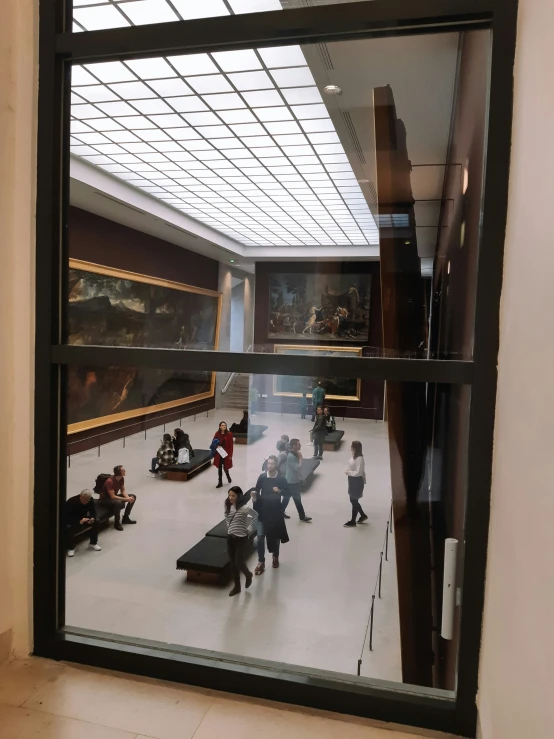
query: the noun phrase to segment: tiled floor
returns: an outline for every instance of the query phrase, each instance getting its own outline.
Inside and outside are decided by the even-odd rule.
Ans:
[[[248,739],[256,737],[267,739],[370,739],[412,739],[416,736],[449,738],[444,735],[400,728],[326,712],[322,712],[265,701],[258,701],[180,685],[34,658],[11,662],[0,668],[0,739],[194,739]]]
[[[251,588],[235,598],[228,598],[228,588],[187,583],[183,572],[175,570],[175,560],[201,539],[222,517],[226,487],[216,491],[216,475],[213,467],[184,483],[153,478],[146,472],[158,446],[162,428],[149,430],[145,439],[143,433],[108,445],[72,457],[67,477],[70,496],[92,485],[97,474],[123,463],[127,471],[126,488],[138,496],[133,516],[139,523],[118,533],[111,527],[100,535],[101,553],[89,551],[81,543],[74,558],[67,560],[67,592],[66,621],[67,625],[325,670],[356,674],[358,659],[362,655],[361,676],[397,681],[401,679],[398,610],[393,537],[390,541],[389,560],[383,564],[382,598],[375,602],[374,649],[370,653],[365,636],[390,506],[390,468],[386,424],[360,419],[339,420],[339,426],[347,432],[340,451],[326,452],[310,488],[303,496],[305,509],[314,521],[308,525],[299,522],[292,500],[288,508],[290,542],[282,547],[281,567],[256,578]],[[247,489],[254,484],[264,459],[275,451],[275,443],[283,433],[301,440],[306,457],[312,454],[308,436],[311,423],[296,416],[260,413],[255,421],[270,426],[263,438],[249,446],[235,445],[233,483]],[[362,440],[368,481],[362,502],[370,521],[350,531],[342,526],[351,514],[344,471],[353,439]],[[231,423],[241,412],[220,409],[182,422],[196,448],[208,448],[221,417]],[[257,561],[254,553],[249,563],[252,569]]]

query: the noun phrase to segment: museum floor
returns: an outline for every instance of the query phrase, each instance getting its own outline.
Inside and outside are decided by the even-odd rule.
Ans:
[[[126,439],[102,446],[99,458],[97,449],[72,456],[68,474],[68,497],[93,486],[97,473],[110,471],[115,463],[126,466],[126,490],[138,494],[133,516],[139,523],[118,533],[111,527],[100,534],[101,553],[88,550],[85,542],[79,545],[75,557],[67,560],[66,625],[355,675],[364,642],[390,507],[390,472],[386,423],[346,418],[336,424],[346,432],[340,451],[326,453],[303,500],[307,514],[314,518],[311,524],[300,523],[291,500],[288,526],[290,542],[282,547],[280,570],[269,569],[238,597],[228,598],[229,588],[187,583],[183,572],[175,570],[175,560],[203,537],[206,531],[221,520],[226,487],[216,491],[216,470],[209,468],[187,482],[174,482],[152,477],[147,471],[160,441],[161,427]],[[401,681],[398,609],[393,537],[389,541],[389,561],[383,564],[382,599],[376,599],[372,653],[365,642],[361,674],[393,681]],[[249,446],[235,445],[233,483],[247,489],[254,484],[264,459],[275,450],[275,443],[283,433],[300,438],[305,456],[312,456],[307,436],[311,423],[296,416],[260,413],[255,420],[270,427],[262,439]],[[351,440],[362,441],[368,481],[362,503],[370,521],[352,530],[342,527],[351,515],[344,472]],[[190,435],[194,448],[208,448],[219,420],[239,420],[240,411],[218,409],[195,419],[184,419],[182,426]],[[257,558],[254,552],[248,564],[253,568]]]

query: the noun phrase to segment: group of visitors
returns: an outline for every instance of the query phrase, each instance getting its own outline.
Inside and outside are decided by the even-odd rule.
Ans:
[[[173,433],[173,437],[166,432],[163,436],[161,445],[158,450],[156,457],[152,458],[150,473],[157,474],[163,472],[164,468],[177,463],[181,464],[188,463],[194,456],[194,451],[191,444],[189,435],[178,427]]]

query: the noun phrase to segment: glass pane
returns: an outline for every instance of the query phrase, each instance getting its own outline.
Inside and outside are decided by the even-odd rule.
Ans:
[[[66,628],[92,630],[195,650],[225,653],[231,659],[282,663],[301,672],[319,670],[365,684],[369,678],[454,690],[456,676],[458,613],[454,605],[451,640],[440,638],[434,626],[441,623],[443,555],[447,536],[459,539],[458,572],[462,572],[468,389],[418,384],[390,384],[387,390],[387,421],[383,420],[384,385],[343,377],[244,375],[214,377],[217,395],[205,396],[211,373],[175,373],[137,368],[68,367],[67,502],[63,503],[62,534],[66,539]],[[259,519],[250,510],[234,532],[244,540],[227,542],[224,503],[233,486],[239,486]],[[228,552],[233,552],[244,573],[232,572]],[[240,582],[241,593],[229,597],[234,581]],[[89,503],[82,490],[91,490],[94,510]],[[278,465],[277,480],[268,483]]]
[[[305,7],[303,0],[203,0],[199,2],[192,0],[73,0],[73,28],[74,32],[168,22],[249,13],[273,11]],[[311,5],[324,5],[358,1],[360,0],[313,0]]]
[[[354,41],[105,62],[73,67],[71,138],[72,209],[70,215],[69,342],[233,351],[310,351],[312,346],[356,348],[359,356],[472,359],[475,286],[480,240],[487,101],[489,32],[471,32]]]

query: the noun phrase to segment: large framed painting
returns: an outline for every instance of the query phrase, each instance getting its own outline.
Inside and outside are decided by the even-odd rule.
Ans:
[[[69,271],[68,343],[87,345],[217,350],[219,339],[221,296],[218,292],[71,259]],[[73,433],[187,404],[214,396],[215,374],[211,372],[186,372],[126,367],[81,367],[69,366],[68,371],[68,433]]]
[[[275,375],[273,379],[273,394],[277,396],[296,397],[300,398],[305,391],[309,401],[313,389],[317,382],[321,382],[325,390],[327,400],[338,400],[359,401],[361,397],[361,380],[357,378],[347,378],[343,377],[335,378],[297,376],[287,375]],[[310,345],[274,345],[274,353],[294,355],[357,357],[362,357],[362,348],[348,347],[316,346]]]
[[[272,273],[269,282],[269,315],[268,338],[273,339],[338,342],[343,344],[349,342],[367,342],[369,337],[370,302],[371,294],[371,274],[311,273]]]

